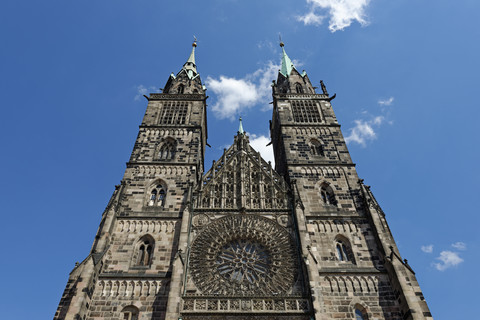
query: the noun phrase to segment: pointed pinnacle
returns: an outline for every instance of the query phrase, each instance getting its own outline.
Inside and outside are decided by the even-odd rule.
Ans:
[[[242,119],[240,116],[239,121],[239,128],[238,133],[243,135],[244,133],[244,131],[242,123]]]
[[[186,63],[184,64],[182,69],[186,70],[187,72],[187,74],[190,79],[197,75],[198,72],[197,71],[195,61],[195,49],[197,45],[195,40],[192,45],[192,50],[190,55]]]
[[[282,54],[281,68],[280,73],[281,73],[286,77],[288,77],[293,69],[295,67],[294,66],[291,60],[286,53],[285,49],[284,48],[284,43],[282,42],[281,41],[280,45],[282,48],[283,56]]]

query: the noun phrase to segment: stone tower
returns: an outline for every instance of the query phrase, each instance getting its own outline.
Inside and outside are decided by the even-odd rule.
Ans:
[[[368,320],[432,319],[412,268],[400,256],[382,211],[369,188],[358,177],[330,103],[336,97],[329,95],[321,80],[321,93],[317,94],[306,73],[297,71],[281,45],[283,53],[281,70],[273,84],[273,112],[270,129],[276,164],[273,169],[250,144],[241,122],[233,143],[205,174],[204,159],[207,131],[205,90],[196,69],[194,43],[190,57],[177,75],[171,74],[161,94],[149,94],[147,109],[124,177],[115,190],[105,210],[90,255],[72,271],[54,319],[122,320],[279,319],[343,319]]]

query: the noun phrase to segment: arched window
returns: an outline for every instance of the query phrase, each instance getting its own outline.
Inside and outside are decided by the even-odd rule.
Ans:
[[[178,94],[183,94],[184,92],[185,86],[182,84],[181,83],[178,87]]]
[[[334,194],[333,189],[328,184],[324,183],[323,185],[322,183],[321,189],[320,191],[322,200],[325,205],[330,205],[335,206],[337,205],[337,201]]]
[[[349,255],[347,247],[343,242],[338,240],[336,243],[336,246],[337,256],[340,262],[341,261],[350,261]]]
[[[152,260],[154,244],[154,241],[152,237],[148,235],[146,235],[140,239],[137,245],[136,254],[134,258],[135,260],[135,266],[148,267],[150,266]]]
[[[368,315],[366,311],[362,306],[357,304],[355,307],[355,311],[354,312],[355,316],[355,320],[368,320]]]
[[[351,246],[347,238],[343,237],[345,236],[338,235],[335,239],[335,249],[337,258],[339,261],[348,262],[355,264],[355,261]]]
[[[163,144],[160,148],[159,154],[159,158],[165,160],[169,160],[174,159],[176,150],[176,144],[174,139],[168,138]]]
[[[137,310],[139,309],[134,306],[128,306],[124,308],[123,309],[121,312],[122,316],[121,319],[124,320],[138,320],[139,311]]]
[[[149,196],[148,206],[164,206],[166,197],[166,189],[163,184],[159,183],[154,186],[150,192],[150,198]]]
[[[323,146],[322,145],[318,140],[314,139],[312,139],[310,144],[311,148],[311,152],[313,155],[324,156]]]
[[[301,84],[300,83],[296,83],[295,88],[296,89],[296,93],[303,93],[303,88]]]

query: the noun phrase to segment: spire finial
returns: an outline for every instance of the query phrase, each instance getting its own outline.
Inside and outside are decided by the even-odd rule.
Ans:
[[[284,42],[282,40],[280,32],[279,35],[280,47],[284,48],[282,47],[284,47]]]
[[[197,47],[197,39],[195,35],[193,35],[194,39],[194,41],[192,45],[192,47]]]
[[[242,123],[242,117],[239,117],[239,128],[238,133],[243,135],[244,133],[244,131]]]

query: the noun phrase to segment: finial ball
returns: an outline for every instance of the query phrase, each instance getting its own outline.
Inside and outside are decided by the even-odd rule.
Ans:
[[[284,45],[283,41],[281,42],[280,43],[280,47],[284,47]]]

